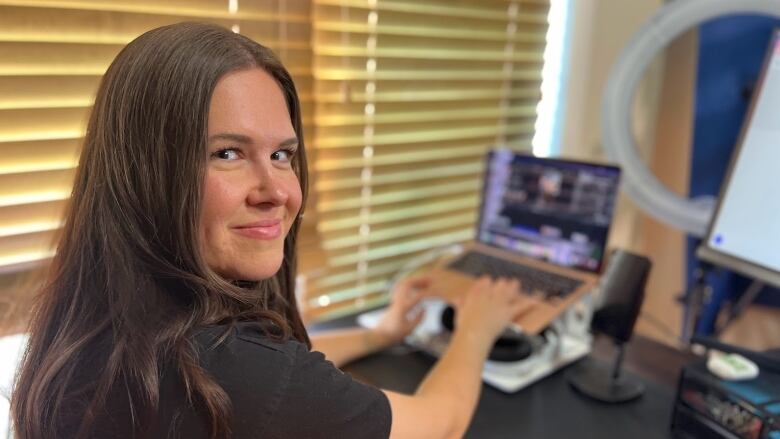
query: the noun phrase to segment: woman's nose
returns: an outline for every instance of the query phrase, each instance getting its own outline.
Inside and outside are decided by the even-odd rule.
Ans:
[[[258,173],[256,182],[248,194],[247,201],[250,205],[270,204],[275,205],[284,205],[287,201],[289,197],[289,193],[284,184],[284,180],[278,176],[274,176],[273,170],[263,170]]]

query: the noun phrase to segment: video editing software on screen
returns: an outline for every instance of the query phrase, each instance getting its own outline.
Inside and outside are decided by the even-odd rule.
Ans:
[[[618,190],[619,169],[614,167],[532,157],[499,150],[491,153],[488,165],[478,239],[483,243],[515,251],[535,258],[552,262],[556,264],[595,272],[600,269]]]

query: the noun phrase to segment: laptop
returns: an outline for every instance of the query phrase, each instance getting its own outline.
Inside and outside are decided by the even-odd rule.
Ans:
[[[463,252],[453,258],[439,261],[430,271],[432,293],[451,300],[468,291],[471,283],[481,276],[519,278],[522,292],[536,304],[514,322],[525,332],[533,335],[541,332],[561,313],[594,288],[604,261],[606,244],[619,189],[620,169],[614,166],[569,160],[542,158],[506,150],[493,150],[488,153],[475,240],[466,244]]]

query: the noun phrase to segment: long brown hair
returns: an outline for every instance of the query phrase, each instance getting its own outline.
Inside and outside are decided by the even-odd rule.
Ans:
[[[159,406],[159,382],[164,363],[174,363],[190,398],[209,415],[212,438],[230,435],[230,401],[223,389],[200,367],[192,336],[198,327],[254,321],[271,337],[284,340],[292,337],[311,346],[293,297],[296,268],[295,242],[301,219],[300,212],[284,242],[284,260],[276,276],[260,282],[228,283],[206,267],[197,238],[206,160],[206,135],[210,98],[219,79],[231,71],[261,67],[277,81],[285,97],[294,130],[301,144],[292,164],[306,199],[307,177],[300,107],[292,78],[270,50],[249,39],[217,26],[197,23],[182,23],[151,30],[128,44],[115,59],[102,79],[90,117],[64,227],[45,287],[39,295],[31,322],[30,337],[12,399],[13,416],[19,438],[51,438],[66,435],[89,436],[110,393],[122,395],[137,435],[144,435]]]

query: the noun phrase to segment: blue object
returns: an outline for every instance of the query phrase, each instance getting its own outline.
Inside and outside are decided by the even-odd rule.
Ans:
[[[765,407],[766,411],[772,414],[779,415],[780,415],[780,401],[776,403],[770,404],[766,406]]]
[[[718,195],[735,146],[740,134],[744,118],[749,107],[753,87],[758,81],[766,51],[773,29],[780,27],[780,19],[760,16],[734,16],[710,21],[701,26],[699,32],[699,53],[696,86],[693,143],[689,196]],[[713,333],[718,312],[726,301],[736,300],[750,284],[752,280],[725,270],[718,270],[706,279],[712,288],[712,294],[703,311],[696,330],[696,334],[709,334]],[[687,283],[691,285],[698,262],[695,253],[699,240],[689,237],[687,252],[688,270]],[[766,287],[755,301],[759,303],[780,306],[780,290]]]

